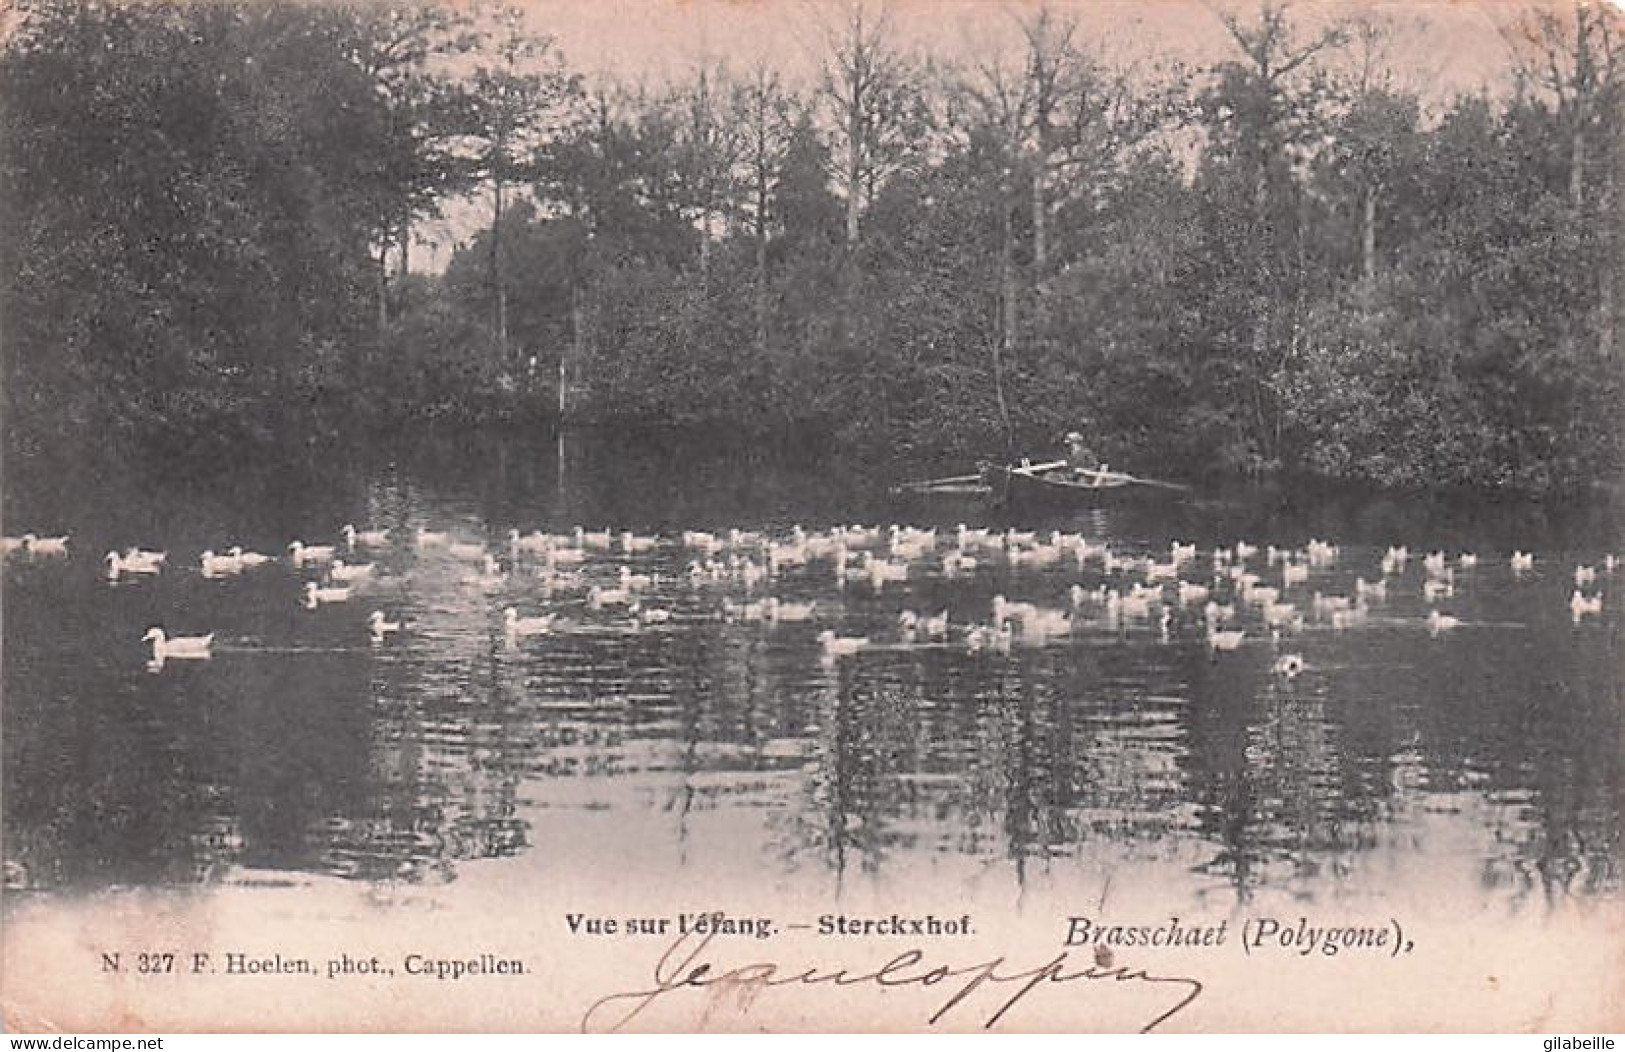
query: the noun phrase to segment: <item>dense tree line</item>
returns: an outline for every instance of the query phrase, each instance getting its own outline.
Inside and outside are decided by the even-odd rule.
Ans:
[[[1111,463],[1158,471],[1299,472],[1401,485],[1480,485],[1549,493],[1621,477],[1625,368],[1620,345],[1624,43],[1600,6],[1533,11],[1509,35],[1518,73],[1501,92],[1442,101],[1416,98],[1383,65],[1389,29],[1366,21],[1307,33],[1278,5],[1222,20],[1231,56],[1201,70],[1116,68],[1092,48],[1084,14],[1046,8],[988,15],[1011,39],[976,56],[916,56],[875,5],[826,9],[819,77],[803,84],[745,55],[656,87],[584,82],[522,17],[492,7],[24,2],[1,59],[6,455],[29,458],[89,436],[154,451],[324,440],[349,423],[513,419],[668,424],[819,434],[853,452],[900,463],[1045,450],[1062,430],[1083,427]],[[413,225],[474,193],[490,219],[434,278],[408,271]]]

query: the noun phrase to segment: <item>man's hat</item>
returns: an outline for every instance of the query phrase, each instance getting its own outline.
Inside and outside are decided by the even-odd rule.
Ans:
[[[1064,441],[1070,444],[1082,442],[1085,438],[1080,432],[1074,431],[1070,431],[1064,436]]]

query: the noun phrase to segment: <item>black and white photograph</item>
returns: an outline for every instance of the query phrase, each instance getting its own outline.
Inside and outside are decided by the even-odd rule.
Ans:
[[[0,1027],[10,1033],[1606,1033],[1625,1021],[1625,8],[1595,0],[0,0]]]

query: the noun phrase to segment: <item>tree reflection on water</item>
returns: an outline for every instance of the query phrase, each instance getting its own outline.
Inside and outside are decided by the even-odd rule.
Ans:
[[[344,521],[388,527],[407,538],[422,524],[493,545],[512,575],[497,591],[469,586],[465,569],[402,545],[377,554],[382,580],[356,603],[306,612],[294,599],[305,575],[283,566],[214,583],[181,569],[140,585],[109,588],[83,560],[48,566],[14,559],[5,569],[5,851],[9,884],[46,890],[292,878],[303,872],[387,882],[451,881],[469,863],[539,852],[593,853],[596,844],[537,842],[537,818],[564,809],[606,813],[605,837],[635,837],[647,825],[614,817],[653,816],[674,834],[684,865],[714,865],[695,823],[724,823],[735,861],[759,870],[881,874],[942,855],[1028,869],[1070,859],[1116,869],[1165,860],[1244,899],[1262,886],[1330,887],[1370,854],[1428,849],[1458,856],[1492,898],[1599,894],[1620,890],[1620,616],[1572,624],[1563,568],[1619,538],[1611,529],[1550,534],[1562,547],[1541,552],[1552,572],[1518,582],[1495,551],[1513,511],[1477,508],[1454,520],[1427,506],[1408,524],[1392,507],[1347,509],[1342,558],[1305,588],[1340,594],[1370,576],[1389,540],[1482,549],[1481,566],[1460,578],[1453,608],[1473,629],[1432,639],[1417,582],[1399,578],[1379,617],[1355,632],[1314,625],[1274,647],[1262,631],[1238,653],[1209,654],[1198,620],[1182,611],[1164,639],[1153,623],[1087,621],[1046,645],[972,654],[959,640],[908,642],[895,627],[898,610],[948,611],[956,627],[987,621],[993,594],[1059,606],[1088,569],[1016,567],[990,556],[975,574],[949,581],[929,558],[901,585],[840,584],[821,559],[753,587],[689,579],[678,530],[756,526],[783,537],[799,515],[809,530],[876,512],[869,504],[840,504],[831,478],[756,466],[753,486],[724,471],[640,472],[640,500],[629,504],[616,471],[590,452],[572,483],[504,456],[489,473],[392,464],[293,508],[267,504],[262,490],[202,517],[164,506],[161,492],[133,496],[173,552],[236,541],[281,551],[285,534],[327,538]],[[512,565],[502,545],[509,528],[565,530],[579,522],[661,532],[654,552],[592,554],[579,573],[609,584],[622,564],[658,577],[649,602],[671,610],[670,622],[640,626],[619,609],[590,609],[579,586],[547,590],[525,558]],[[1257,516],[1219,502],[1086,511],[1054,522],[1129,552],[1165,553],[1169,537],[1196,539],[1202,550],[1240,538],[1295,545],[1326,524],[1273,507]],[[143,671],[138,639],[148,623],[218,631],[225,644],[212,660]],[[777,625],[725,618],[722,603],[771,595],[818,604],[816,623]],[[135,542],[124,516],[84,508],[71,524],[85,552]],[[514,641],[502,635],[501,608],[559,612],[557,633]],[[877,644],[854,656],[820,661],[816,630],[827,625]],[[373,646],[362,622],[377,607],[406,622],[401,637]],[[1287,680],[1270,669],[1285,647],[1303,654],[1305,671]],[[948,525],[975,508],[913,509]]]

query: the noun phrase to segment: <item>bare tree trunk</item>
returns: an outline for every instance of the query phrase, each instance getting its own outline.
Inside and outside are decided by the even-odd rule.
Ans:
[[[412,232],[412,221],[410,211],[402,216],[400,228],[400,243],[399,278],[404,279],[409,275],[409,254]]]
[[[765,356],[767,350],[769,301],[767,238],[766,224],[767,190],[764,180],[758,180],[755,240],[756,297],[756,347],[759,355]]]
[[[868,60],[863,32],[863,9],[861,4],[851,12],[852,45],[847,124],[848,143],[847,172],[848,199],[846,205],[846,240],[849,247],[855,247],[859,238],[859,231],[865,148],[864,121],[865,96],[869,87],[866,64]]]
[[[387,250],[388,246],[387,240],[380,244],[377,262],[377,323],[380,334],[387,328],[389,320],[387,299],[388,283]]]
[[[1569,192],[1571,204],[1576,207],[1582,205],[1584,189],[1584,169],[1586,157],[1585,129],[1590,113],[1592,92],[1597,89],[1595,57],[1591,45],[1592,19],[1583,0],[1575,0],[1576,34],[1572,83],[1574,122],[1572,135]],[[1608,47],[1608,37],[1604,35],[1605,53]]]
[[[1606,275],[1602,278],[1599,303],[1599,356],[1606,357],[1615,354],[1618,327],[1615,283],[1619,279]]]
[[[702,289],[708,285],[711,252],[712,224],[712,214],[708,203],[701,213],[701,237],[698,260]]]
[[[563,424],[567,409],[567,364],[565,356],[561,354],[558,361],[557,372],[557,404],[556,411],[558,424]]]
[[[861,149],[862,125],[861,116],[855,105],[849,116],[849,148],[847,179],[848,187],[845,223],[846,242],[849,248],[856,246],[859,241],[862,174],[862,158]]]
[[[568,356],[573,362],[573,366],[578,379],[585,357],[586,331],[581,287],[577,285],[572,287],[571,308],[572,339]],[[559,372],[559,412],[561,425],[564,421],[567,407],[566,395],[569,382],[569,374],[566,368],[566,355],[561,354]]]
[[[1374,282],[1376,271],[1376,246],[1375,233],[1377,206],[1375,185],[1369,183],[1365,189],[1363,205],[1362,244],[1362,272],[1366,283]]]
[[[1042,149],[1035,164],[1032,180],[1033,278],[1035,288],[1043,281],[1047,260],[1047,206],[1045,182],[1047,159]]]
[[[501,266],[500,256],[501,252],[500,243],[503,206],[503,184],[500,175],[495,178],[494,213],[491,242],[490,266],[495,302],[499,360],[505,365],[508,359],[507,301],[504,277]]]
[[[1013,352],[1017,341],[1018,315],[1017,299],[1018,293],[1013,247],[1014,236],[1011,203],[1001,195],[1001,212],[1002,216],[1000,254],[1001,304],[1001,348],[1006,355]]]
[[[1583,203],[1583,175],[1586,150],[1584,132],[1581,126],[1583,118],[1577,115],[1571,148],[1571,166],[1569,188],[1570,203],[1576,207]]]
[[[1625,294],[1625,267],[1604,267],[1599,269],[1600,296],[1599,355],[1606,360],[1619,354],[1618,339],[1618,316],[1620,300]],[[1613,226],[1614,233],[1611,242],[1618,252],[1620,231],[1625,228],[1625,198],[1619,196],[1617,174],[1621,157],[1616,148],[1614,153],[1605,153],[1601,212]]]
[[[990,341],[995,399],[1006,441],[1006,454],[1013,456],[1014,452],[1013,430],[1003,383],[1003,358],[998,340]]]

